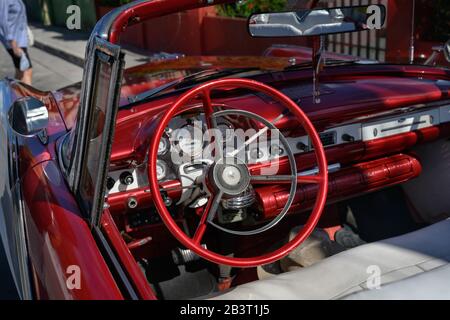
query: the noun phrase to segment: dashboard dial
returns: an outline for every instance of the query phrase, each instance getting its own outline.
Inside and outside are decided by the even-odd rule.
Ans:
[[[168,166],[166,162],[162,160],[158,160],[156,165],[157,179],[159,181],[160,181],[166,178],[168,174]]]
[[[203,132],[199,129],[191,125],[188,125],[176,131],[175,137],[175,141],[180,149],[184,154],[194,157],[202,154],[203,148]]]

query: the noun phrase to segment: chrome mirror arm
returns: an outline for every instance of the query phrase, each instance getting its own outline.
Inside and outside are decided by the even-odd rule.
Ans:
[[[436,65],[441,54],[443,54],[447,61],[450,62],[450,40],[445,43],[446,44],[435,46],[433,46],[432,49],[433,53],[430,56],[425,62],[424,65],[436,66]]]
[[[318,105],[321,101],[320,96],[320,73],[324,65],[323,53],[325,45],[325,36],[323,35],[319,37],[314,37],[313,42],[312,54],[313,70],[313,103]]]
[[[444,46],[433,46],[432,49],[433,51],[429,58],[425,61],[424,65],[436,66],[436,60],[443,51],[444,50]]]

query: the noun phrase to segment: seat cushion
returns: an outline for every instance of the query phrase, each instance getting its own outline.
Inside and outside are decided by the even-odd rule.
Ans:
[[[446,220],[420,230],[398,237],[361,246],[338,254],[309,267],[275,276],[268,279],[242,285],[214,298],[215,299],[269,300],[286,299],[338,299],[357,292],[367,289],[367,282],[374,269],[380,272],[380,284],[382,285],[410,277],[448,264],[450,260],[450,220]]]
[[[396,282],[394,282],[386,285],[376,290],[366,290],[344,297],[345,300],[420,300],[450,300],[450,263],[443,266]]]

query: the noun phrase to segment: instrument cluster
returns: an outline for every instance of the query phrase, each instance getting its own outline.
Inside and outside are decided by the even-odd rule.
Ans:
[[[204,160],[202,164],[196,164],[195,159],[203,159],[202,153],[208,147],[209,141],[205,142],[204,135],[206,131],[206,124],[204,115],[178,116],[171,121],[159,144],[157,164],[157,179],[162,182],[179,179],[184,187],[202,174],[199,170],[208,161]],[[148,187],[147,162],[140,166],[127,170],[111,171],[108,178],[108,189],[110,194]],[[324,147],[328,147],[362,140],[361,124],[352,124],[324,131],[320,135]],[[276,139],[265,144],[261,144],[256,148],[249,147],[245,154],[246,160],[249,164],[261,162],[271,161],[288,154]],[[288,137],[286,139],[294,155],[312,151],[313,147],[308,136]],[[238,139],[233,133],[234,126],[232,121],[222,118],[217,120],[217,126],[220,131],[224,142],[228,141],[232,138]],[[238,145],[245,141],[239,141]]]
[[[183,181],[183,176],[192,169],[185,165],[192,163],[194,159],[201,159],[203,153],[209,142],[204,140],[204,135],[206,131],[206,125],[205,118],[203,114],[196,115],[178,116],[171,121],[162,138],[159,143],[157,165],[156,169],[158,181],[178,180]],[[127,170],[119,170],[110,172],[108,178],[107,187],[110,194],[138,189],[148,186],[147,167],[147,162],[140,166]],[[229,134],[228,130],[233,130],[233,125],[225,119],[217,119],[217,126],[225,142],[229,138]]]

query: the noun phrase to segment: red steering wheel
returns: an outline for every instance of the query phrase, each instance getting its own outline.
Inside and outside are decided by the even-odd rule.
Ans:
[[[164,223],[172,234],[176,238],[186,247],[192,250],[201,257],[214,263],[236,267],[253,267],[274,262],[284,257],[301,244],[311,233],[317,225],[326,203],[328,188],[328,169],[326,157],[319,135],[311,122],[297,104],[278,90],[259,82],[246,79],[222,79],[206,83],[192,89],[181,96],[163,115],[156,127],[155,132],[150,144],[148,167],[148,174],[151,191],[155,205]],[[160,185],[157,178],[157,162],[159,142],[163,136],[167,127],[172,119],[183,110],[189,102],[199,96],[203,96],[203,107],[208,129],[215,129],[215,108],[211,100],[211,90],[223,88],[243,88],[261,92],[285,106],[289,112],[295,116],[310,138],[313,145],[319,171],[318,175],[306,176],[298,176],[294,159],[294,168],[290,173],[295,173],[294,180],[289,180],[292,176],[276,179],[269,179],[269,183],[288,183],[295,186],[294,193],[297,184],[308,183],[318,184],[318,193],[313,210],[309,218],[296,237],[280,248],[272,252],[259,256],[242,258],[225,256],[209,250],[200,244],[208,224],[212,224],[213,217],[218,206],[223,192],[219,191],[216,195],[211,195],[210,199],[206,205],[196,232],[193,237],[188,236],[178,225],[171,215],[167,208],[161,192]],[[231,172],[241,170],[241,165],[234,168],[223,167],[225,162],[220,160],[210,167],[210,172]],[[240,181],[247,180],[251,181],[252,177],[247,167],[243,167],[243,172],[239,172]],[[265,177],[259,176],[256,182],[260,181]],[[286,213],[292,203],[287,204]],[[247,175],[244,180],[243,175]],[[218,169],[219,165],[223,166]]]

